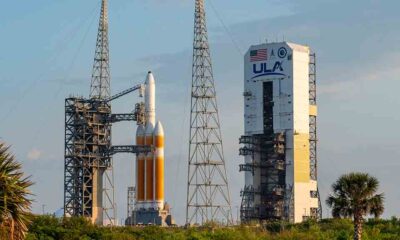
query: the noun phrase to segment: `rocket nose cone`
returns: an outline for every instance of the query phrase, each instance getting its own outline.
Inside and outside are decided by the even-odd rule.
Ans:
[[[151,71],[149,71],[147,76],[146,83],[146,84],[153,83],[154,85],[155,81],[154,77]]]
[[[136,136],[144,136],[145,134],[145,129],[143,125],[140,125],[137,127]]]
[[[155,128],[154,133],[155,136],[164,136],[164,130],[162,125],[160,121],[158,121]]]
[[[145,135],[148,136],[152,136],[154,131],[154,127],[152,123],[150,122],[148,122],[145,130]]]

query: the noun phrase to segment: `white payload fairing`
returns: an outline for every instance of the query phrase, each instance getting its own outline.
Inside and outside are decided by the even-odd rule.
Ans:
[[[155,82],[153,74],[150,72],[148,72],[147,78],[145,82],[145,110],[147,123],[152,123],[153,126],[155,126]]]
[[[137,170],[136,175],[137,194],[136,195],[136,209],[157,209],[162,210],[164,207],[164,133],[163,126],[159,120],[156,124],[155,109],[155,81],[152,73],[148,72],[147,78],[145,84],[145,113],[146,121],[145,125],[139,125],[136,134],[136,144],[150,146],[155,150],[145,154],[142,153],[137,156],[136,165]]]

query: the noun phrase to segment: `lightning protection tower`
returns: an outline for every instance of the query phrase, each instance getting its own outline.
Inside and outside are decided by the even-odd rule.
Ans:
[[[109,55],[109,51],[108,28],[108,11],[107,0],[102,0],[102,6],[97,37],[95,54],[92,75],[90,91],[90,98],[99,99],[105,99],[109,97],[111,92],[110,85],[110,78]]]
[[[195,5],[194,36],[191,102],[189,153],[186,220],[186,224],[201,224],[212,221],[223,222],[228,224],[232,223],[232,216],[229,190],[223,150],[222,139],[217,104],[208,38],[204,5],[204,0],[196,0]]]
[[[112,125],[109,123],[102,123],[98,125],[99,138],[98,138],[100,145],[98,149],[94,149],[100,153],[100,161],[95,164],[92,172],[94,173],[93,178],[95,179],[99,179],[97,185],[98,193],[99,205],[100,211],[102,211],[101,217],[107,221],[106,224],[114,224],[116,216],[114,193],[114,179],[113,160],[109,150],[111,146],[111,131]],[[108,0],[102,0],[102,4],[98,30],[92,75],[90,90],[90,99],[103,100],[109,98],[111,95],[111,90],[110,83],[111,79],[110,75],[109,52],[109,45],[108,6]],[[111,114],[111,104],[103,103],[99,106],[98,110],[104,109],[107,114]],[[93,121],[97,121],[95,117]]]

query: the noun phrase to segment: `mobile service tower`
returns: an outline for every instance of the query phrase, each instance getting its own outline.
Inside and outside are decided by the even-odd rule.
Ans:
[[[244,156],[244,164],[240,164],[240,171],[245,172],[245,185],[242,191],[241,220],[245,222],[256,220],[285,220],[296,223],[311,218],[319,219],[321,215],[321,209],[317,184],[316,125],[317,110],[316,99],[315,55],[311,53],[309,47],[286,42],[278,42],[251,46],[245,56],[244,103],[244,114],[245,134],[239,139],[242,146],[239,153]]]

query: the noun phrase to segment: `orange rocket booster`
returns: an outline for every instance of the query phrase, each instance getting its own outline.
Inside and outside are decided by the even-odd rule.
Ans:
[[[145,154],[141,153],[137,155],[136,166],[136,186],[137,192],[136,197],[137,207],[140,208],[144,207],[143,203],[145,199],[145,184],[144,186],[145,180]],[[144,145],[145,143],[145,130],[143,125],[139,125],[137,129],[136,136],[136,144],[140,146]]]
[[[161,122],[157,122],[154,132],[154,145],[156,149],[154,158],[155,160],[155,203],[157,208],[162,209],[164,208],[164,131]]]
[[[154,202],[154,186],[153,188],[154,182],[154,156],[153,152],[149,152],[146,156],[145,167],[145,196],[146,208],[151,208]],[[154,146],[154,141],[153,137],[154,129],[152,122],[148,122],[146,128],[145,141],[145,145],[152,147]]]

